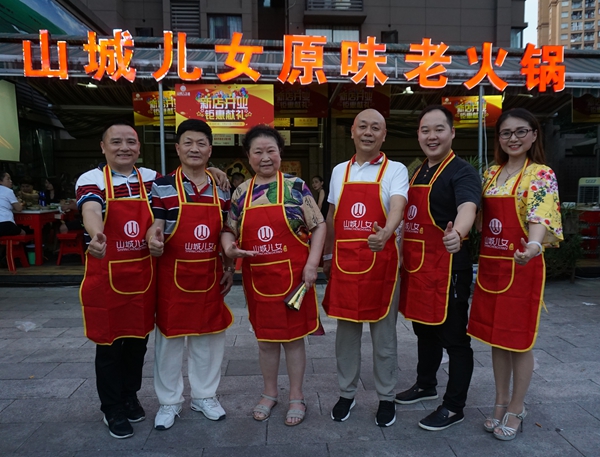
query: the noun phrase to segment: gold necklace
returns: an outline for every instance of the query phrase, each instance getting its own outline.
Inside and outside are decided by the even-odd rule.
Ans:
[[[514,175],[522,169],[520,168],[516,168],[518,169],[511,173],[509,173],[508,174],[508,170],[506,167],[507,176],[505,177],[503,185],[505,185],[508,180]]]

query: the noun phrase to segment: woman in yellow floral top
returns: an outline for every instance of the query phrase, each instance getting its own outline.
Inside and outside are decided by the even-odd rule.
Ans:
[[[492,415],[483,424],[485,430],[501,440],[513,440],[526,415],[524,399],[532,377],[534,360],[532,351],[537,334],[545,280],[545,265],[543,257],[543,246],[556,246],[563,239],[557,181],[553,170],[546,166],[540,124],[528,110],[519,108],[503,112],[496,125],[495,154],[496,166],[491,167],[484,175],[481,230],[482,236],[477,281],[472,302],[468,331],[470,335],[492,346],[492,355],[496,392],[495,405]],[[512,395],[510,390],[511,378],[513,386]]]

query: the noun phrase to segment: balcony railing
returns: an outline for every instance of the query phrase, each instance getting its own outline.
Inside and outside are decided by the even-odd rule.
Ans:
[[[363,0],[307,0],[307,10],[328,10],[351,11],[363,11]]]

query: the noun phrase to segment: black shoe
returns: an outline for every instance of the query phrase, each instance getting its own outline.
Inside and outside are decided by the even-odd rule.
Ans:
[[[455,424],[462,422],[464,419],[464,414],[462,411],[451,417],[449,416],[450,412],[445,407],[441,405],[432,413],[420,421],[418,425],[423,429],[433,431],[443,430]]]
[[[124,412],[123,411],[119,411],[108,416],[105,414],[103,421],[108,426],[110,435],[115,438],[120,439],[128,438],[134,435],[133,429]]]
[[[136,423],[145,420],[145,412],[138,399],[136,395],[128,398],[125,403],[125,414],[130,423]]]
[[[354,407],[356,403],[354,399],[349,399],[342,397],[340,398],[332,410],[331,414],[331,418],[335,421],[343,422],[349,418],[350,414],[350,410]]]
[[[395,405],[393,401],[380,401],[378,410],[376,416],[376,425],[382,427],[386,427],[390,426],[395,423],[396,417],[396,409]]]
[[[407,390],[397,394],[394,401],[397,403],[406,405],[415,403],[422,400],[433,400],[438,398],[437,392],[435,387],[423,390],[419,388],[417,384],[414,384],[411,388]]]

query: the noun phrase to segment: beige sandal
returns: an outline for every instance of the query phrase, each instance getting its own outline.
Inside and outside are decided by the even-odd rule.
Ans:
[[[505,405],[496,404],[495,406],[494,404],[494,409],[492,415],[492,417],[487,418],[484,422],[483,426],[485,431],[491,433],[493,433],[495,428],[499,426],[501,422],[501,419],[497,419],[494,417],[496,409],[497,408],[505,409],[509,406],[507,404]]]
[[[255,406],[253,410],[253,416],[254,420],[262,422],[268,420],[271,414],[271,410],[277,405],[277,398],[275,397],[269,396],[263,393],[260,396],[275,403],[270,407],[268,407],[260,403]],[[257,417],[257,414],[260,414],[265,417]]]
[[[289,400],[290,405],[293,404],[301,404],[305,406],[305,410],[296,409],[296,408],[288,410],[284,424],[287,426],[294,426],[298,425],[302,423],[305,417],[306,411],[306,403],[304,399],[297,400]],[[296,422],[290,422],[291,419],[300,419]]]

